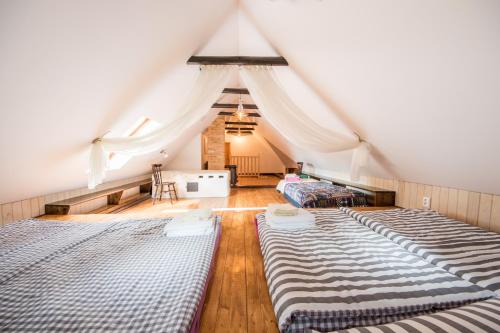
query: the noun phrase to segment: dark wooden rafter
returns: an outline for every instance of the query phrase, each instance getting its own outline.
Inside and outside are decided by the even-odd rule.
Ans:
[[[227,131],[228,134],[253,134],[253,132],[251,131]]]
[[[192,56],[188,59],[187,64],[192,65],[256,65],[279,66],[288,66],[288,63],[284,57],[259,57],[237,56]]]
[[[238,104],[232,103],[214,103],[212,106],[212,108],[221,108],[236,109],[238,108]],[[243,109],[249,109],[256,110],[258,109],[257,105],[253,104],[243,104]]]
[[[223,116],[236,116],[235,113],[235,112],[222,111],[218,113],[218,115]],[[245,114],[249,117],[261,117],[261,115],[257,113],[247,113]]]
[[[253,126],[257,126],[257,123],[255,122],[251,122],[235,121],[225,121],[225,124],[228,125],[244,125]]]
[[[250,94],[248,90],[249,89],[243,88],[225,88],[222,93],[227,94],[243,94],[248,95]]]
[[[227,127],[224,129],[229,131],[233,130],[237,130],[235,131],[242,130],[249,130],[251,131],[256,130],[252,127]]]

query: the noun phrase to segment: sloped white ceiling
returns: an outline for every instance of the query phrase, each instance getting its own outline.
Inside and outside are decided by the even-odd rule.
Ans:
[[[227,0],[198,1],[194,0],[170,1],[66,1],[31,0],[27,1],[2,1],[0,5],[0,140],[1,144],[0,183],[0,203],[86,186],[89,142],[111,129],[119,135],[143,115],[163,123],[170,120],[196,75],[196,67],[184,65],[188,57],[205,43],[234,8],[234,2]],[[129,177],[146,172],[151,162],[160,158],[160,154],[134,158],[121,170],[109,172],[107,180]]]
[[[457,1],[451,0],[429,1],[258,1],[244,0],[241,7],[279,53],[286,57],[292,69],[322,97],[335,112],[342,114],[347,123],[374,146],[378,161],[398,177],[412,181],[500,194],[500,141],[497,131],[500,119],[500,1]],[[370,168],[364,172],[379,174],[380,170]],[[310,157],[313,164],[321,158]],[[331,169],[336,170],[336,163],[331,163]]]
[[[0,203],[85,186],[88,146],[92,139],[110,130],[118,135],[143,115],[163,123],[172,118],[196,75],[196,66],[185,66],[186,59],[193,54],[214,55],[283,55],[289,60],[291,71],[311,90],[303,94],[296,84],[283,84],[298,105],[312,113],[326,111],[339,116],[345,126],[358,133],[373,145],[375,156],[364,173],[381,176],[396,176],[412,181],[500,194],[500,139],[496,132],[500,121],[500,2],[483,0],[471,1],[331,1],[243,0],[239,3],[228,0],[194,1],[83,1],[79,2],[33,0],[25,2],[5,1],[0,4],[0,137],[2,162],[0,166]],[[303,151],[283,140],[264,123],[259,129],[273,145],[294,159],[311,163],[314,167],[344,173],[349,169],[350,153],[324,154]],[[158,153],[132,159],[122,170],[108,172],[108,180],[132,176],[148,171],[150,162],[159,160]],[[206,125],[202,123],[190,133],[184,133],[182,139],[168,148],[170,157]],[[239,80],[235,76],[231,85],[238,86]],[[333,129],[340,125],[328,122]]]

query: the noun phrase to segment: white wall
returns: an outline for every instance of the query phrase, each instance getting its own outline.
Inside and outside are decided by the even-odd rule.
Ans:
[[[176,155],[170,160],[170,156],[164,164],[166,164],[168,170],[201,170],[202,157],[201,156],[202,151],[201,138],[201,134],[196,134],[193,139],[184,145]]]
[[[233,135],[226,135],[226,142],[230,142],[231,148],[231,155],[238,156],[253,156],[260,155],[260,168],[261,173],[283,173],[285,167],[283,163],[265,140],[257,134],[238,137]]]

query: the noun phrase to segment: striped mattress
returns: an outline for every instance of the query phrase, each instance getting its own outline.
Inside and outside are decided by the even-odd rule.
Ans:
[[[492,292],[459,278],[405,250],[338,210],[311,210],[316,216],[315,228],[293,231],[272,229],[266,224],[264,214],[257,215],[258,230],[264,262],[265,272],[272,301],[281,332],[306,332],[310,329],[329,331],[367,325],[378,325],[467,304],[473,301],[486,299],[495,296]]]
[[[496,333],[500,332],[500,299],[497,298],[474,303],[470,305],[433,314],[420,316],[413,318],[400,321],[385,325],[367,327],[336,331],[336,333]]]
[[[495,292],[500,296],[500,235],[483,229],[442,216],[436,212],[417,209],[399,209],[364,212],[358,212],[341,208],[345,212],[365,225],[411,252],[420,256],[430,263],[440,267],[466,280]]]

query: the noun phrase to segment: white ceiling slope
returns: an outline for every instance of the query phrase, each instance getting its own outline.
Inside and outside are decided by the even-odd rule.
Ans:
[[[212,35],[235,5],[233,1],[225,0],[198,1],[194,0],[162,1],[73,1],[30,0],[22,2],[2,1],[0,5],[0,137],[2,162],[0,166],[0,203],[86,186],[89,144],[92,139],[110,130],[117,136],[143,116],[147,116],[163,124],[173,117],[177,106],[182,102],[185,92],[193,83],[197,68],[185,65],[186,60]],[[135,157],[123,169],[109,172],[106,180],[120,179],[144,173],[149,169],[150,161],[157,160],[160,154]]]
[[[497,134],[500,116],[500,1],[398,1],[258,1],[244,0],[241,7],[279,53],[286,57],[292,69],[337,113],[341,114],[350,127],[373,145],[378,160],[396,176],[412,181],[500,194],[500,138]],[[336,170],[340,168],[331,157],[312,154],[308,160],[318,168]],[[377,175],[378,171],[370,167],[365,173]],[[330,161],[329,167],[323,166]]]
[[[284,55],[290,63],[290,79],[283,83],[284,87],[298,105],[315,116],[329,114],[339,116],[343,122],[325,121],[333,130],[343,125],[358,133],[374,146],[375,157],[364,171],[368,175],[396,176],[412,181],[500,194],[500,139],[496,133],[500,118],[500,2],[483,0],[469,1],[442,0],[438,1],[325,1],[213,0],[72,2],[43,0],[5,1],[0,4],[0,135],[2,162],[0,166],[0,203],[85,186],[89,141],[111,129],[111,135],[120,135],[142,115],[165,124],[172,118],[196,76],[197,67],[184,65],[191,54],[214,55]],[[258,129],[276,148],[296,160],[303,160],[319,170],[347,173],[351,153],[318,154],[301,150],[291,145],[264,123]],[[121,170],[109,172],[107,180],[123,178],[146,172],[151,161],[157,161],[159,153],[134,158]],[[201,124],[168,148],[171,157],[207,124]],[[235,76],[231,84],[237,87],[239,80]]]

